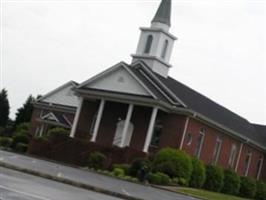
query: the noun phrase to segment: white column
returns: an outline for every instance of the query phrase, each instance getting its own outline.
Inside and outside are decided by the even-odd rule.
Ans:
[[[93,134],[91,140],[93,142],[95,142],[97,137],[98,132],[100,123],[101,121],[104,108],[105,104],[105,100],[102,99],[100,103],[97,116],[95,124],[93,131]]]
[[[128,131],[128,129],[131,118],[134,106],[133,104],[130,104],[128,108],[128,110],[125,122],[122,133],[122,137],[120,145],[120,147],[124,147]]]
[[[235,172],[237,172],[240,160],[243,147],[243,143],[241,143],[238,156],[237,159],[236,165],[235,168]]]
[[[147,153],[149,148],[152,137],[152,136],[154,129],[155,122],[158,111],[158,108],[156,107],[154,107],[152,113],[149,125],[148,131],[146,137],[145,143],[144,146],[143,151]]]
[[[179,149],[182,150],[184,141],[188,126],[189,122],[189,117],[187,117],[186,120],[183,133],[182,136],[182,137]]]
[[[81,96],[79,99],[79,104],[77,109],[76,112],[74,120],[71,131],[70,136],[70,137],[74,138],[75,136],[75,134],[77,127],[80,116],[80,115],[82,108],[83,103],[83,99]]]

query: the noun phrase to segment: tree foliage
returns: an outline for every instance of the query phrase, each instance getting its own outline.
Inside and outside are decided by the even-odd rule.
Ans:
[[[29,122],[30,122],[32,113],[33,111],[33,104],[32,104],[35,100],[33,96],[32,98],[31,94],[27,99],[25,103],[24,103],[22,107],[17,110],[15,121],[15,127],[20,124],[22,123]]]
[[[3,89],[2,89],[0,93],[0,127],[6,127],[7,124],[9,119],[9,112],[10,108],[8,98],[7,90]]]

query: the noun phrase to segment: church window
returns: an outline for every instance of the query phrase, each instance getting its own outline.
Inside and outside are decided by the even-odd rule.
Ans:
[[[153,40],[153,36],[151,35],[150,34],[147,38],[147,40],[145,48],[144,53],[149,54],[150,52]]]
[[[168,44],[169,44],[168,40],[165,40],[162,51],[161,56],[161,58],[165,59],[166,54],[168,49]]]
[[[222,145],[222,140],[219,138],[217,138],[214,149],[213,156],[213,163],[216,164],[217,164],[217,163],[219,159]]]
[[[151,142],[151,146],[158,147],[159,145],[160,137],[162,132],[162,128],[163,128],[162,122],[161,120],[157,120],[155,124],[154,130]]]
[[[252,153],[250,152],[249,151],[246,155],[244,162],[244,175],[247,176],[248,176],[249,169],[251,161]]]
[[[261,156],[258,161],[257,163],[256,170],[256,175],[257,181],[260,177],[261,172],[262,168],[263,162],[263,157]]]
[[[186,143],[188,146],[192,144],[192,134],[190,133],[188,133],[186,139]]]
[[[237,150],[237,148],[235,144],[232,144],[229,158],[228,163],[231,168],[234,166],[236,156]]]
[[[200,158],[201,152],[203,146],[205,135],[205,129],[201,129],[200,133],[197,140],[197,143],[194,155],[198,158]]]

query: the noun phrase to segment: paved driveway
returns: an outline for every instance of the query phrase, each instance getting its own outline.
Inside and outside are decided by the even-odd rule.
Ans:
[[[147,200],[191,200],[196,198],[194,198],[162,190],[151,187],[120,180],[90,172],[80,169],[70,167],[30,157],[15,154],[10,152],[0,151],[0,161],[18,166],[29,169],[56,176],[67,178],[77,182],[81,182],[87,184],[97,187],[112,191]]]
[[[34,176],[30,175],[4,168],[0,167],[0,199],[3,200],[121,200],[121,199],[82,189],[74,187],[53,181]]]

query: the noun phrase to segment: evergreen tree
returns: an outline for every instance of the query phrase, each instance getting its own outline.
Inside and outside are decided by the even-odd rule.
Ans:
[[[31,94],[27,99],[25,103],[24,103],[22,107],[17,110],[15,121],[15,128],[18,125],[22,123],[29,122],[30,122],[32,113],[33,111],[33,103],[35,100],[32,96]]]
[[[3,89],[2,89],[0,93],[0,127],[6,127],[7,124],[9,119],[9,113],[10,108],[8,98],[7,90]]]

